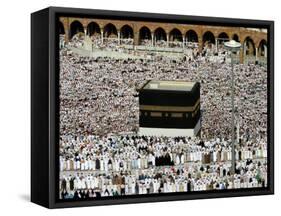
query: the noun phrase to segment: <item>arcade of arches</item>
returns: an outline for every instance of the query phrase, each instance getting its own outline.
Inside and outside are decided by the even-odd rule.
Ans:
[[[59,26],[59,33],[64,35],[66,43],[77,33],[92,36],[98,35],[103,43],[111,39],[116,39],[120,45],[123,40],[131,40],[134,46],[148,45],[153,46],[157,46],[161,43],[165,43],[165,46],[170,47],[180,46],[180,47],[184,48],[190,43],[197,43],[200,51],[203,47],[212,43],[216,46],[221,46],[226,41],[232,39],[239,41],[242,45],[240,53],[240,62],[242,63],[245,57],[252,57],[256,59],[267,57],[267,32],[260,29],[253,29],[238,27],[226,27],[210,26],[187,24],[165,23],[159,23],[135,21],[113,20],[82,18],[64,17],[60,17]]]

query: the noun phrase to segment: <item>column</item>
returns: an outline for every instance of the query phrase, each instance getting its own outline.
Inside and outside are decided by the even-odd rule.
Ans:
[[[102,28],[100,29],[101,33],[101,44],[103,45],[104,40],[103,37],[104,33]]]
[[[69,25],[68,20],[66,23],[62,23],[64,24],[65,34],[65,40],[67,44],[71,39],[71,38],[70,31],[71,33],[70,27],[70,23]]]
[[[218,39],[216,37],[215,42],[215,49],[217,53],[218,51]]]
[[[139,44],[139,32],[137,28],[135,28],[133,32],[133,37],[134,41],[133,44],[134,46],[138,46]]]
[[[169,47],[169,35],[170,34],[166,33],[166,42],[167,42],[166,46]]]
[[[151,32],[151,46],[154,46],[154,32]]]
[[[71,37],[72,35],[71,34],[71,30],[69,26],[68,36],[67,36],[69,41],[73,38]]]
[[[264,57],[267,58],[267,47],[268,46],[264,45]]]
[[[118,35],[118,45],[120,45],[120,31],[119,29],[117,33]]]
[[[258,47],[254,48],[256,49],[255,56],[255,60],[258,61]]]
[[[183,42],[183,48],[185,48],[185,35],[182,36]]]
[[[65,29],[65,33],[64,38],[65,38],[65,42],[68,43],[70,38],[69,30],[67,29]]]
[[[242,45],[239,51],[239,54],[240,64],[243,64],[244,62],[244,48]]]
[[[84,32],[85,38],[87,35],[87,29],[88,28],[84,27]]]
[[[198,44],[199,52],[202,52],[203,48],[203,42],[202,37],[198,37]]]
[[[247,62],[246,61],[246,60],[247,54],[246,56],[247,47],[246,43],[244,43],[243,48],[243,63]],[[248,63],[248,58],[247,61]]]

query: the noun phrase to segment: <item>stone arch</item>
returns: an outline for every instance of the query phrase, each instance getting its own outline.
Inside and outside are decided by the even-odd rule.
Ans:
[[[121,35],[121,38],[124,39],[132,39],[134,37],[134,33],[132,27],[130,27],[130,26],[126,24],[126,25],[123,26],[120,31]]]
[[[203,41],[202,39],[203,45],[203,46],[207,44],[215,44],[215,38],[214,34],[210,31],[206,31],[203,35]]]
[[[229,39],[229,37],[227,33],[225,32],[221,32],[218,36],[218,38],[227,39]]]
[[[109,23],[105,25],[104,30],[104,37],[107,38],[117,38],[118,36],[117,30],[116,26],[111,23]]]
[[[223,42],[229,41],[229,37],[227,33],[225,32],[221,32],[218,36],[217,40],[218,38],[218,44],[223,44]]]
[[[155,42],[154,45],[159,47],[163,47],[167,46],[167,35],[164,29],[160,27],[158,27],[154,32],[154,38]]]
[[[149,28],[145,26],[144,26],[140,28],[139,33],[139,43],[140,45],[144,45],[151,44],[151,32]]]
[[[100,35],[101,31],[100,26],[95,22],[90,22],[87,26],[87,34],[90,36],[97,34]]]
[[[240,40],[238,34],[233,34],[232,36],[232,40],[235,40],[236,42],[240,42]]]
[[[198,42],[198,37],[197,33],[193,30],[188,30],[185,35],[186,41],[189,42]]]
[[[268,56],[267,55],[266,51],[267,53],[267,43],[265,39],[262,39],[259,44],[258,48],[258,52],[259,56],[264,57]]]
[[[182,47],[183,43],[183,37],[182,33],[179,29],[175,28],[174,28],[170,31],[169,35],[169,39],[168,46],[173,47]]]
[[[77,20],[73,21],[70,25],[70,38],[71,38],[75,35],[79,33],[80,33],[84,34],[84,30],[83,25],[78,21]]]
[[[248,36],[248,37],[245,38],[244,43],[244,54],[248,56],[255,56],[256,54],[255,44],[252,38]]]
[[[183,39],[182,34],[180,30],[176,28],[175,28],[171,30],[169,34],[169,41],[175,41],[182,42]]]
[[[157,41],[163,40],[165,41],[167,40],[167,36],[165,30],[162,28],[161,27],[157,28],[154,32],[156,42]]]

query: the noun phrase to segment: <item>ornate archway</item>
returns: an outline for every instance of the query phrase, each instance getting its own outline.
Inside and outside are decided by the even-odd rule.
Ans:
[[[100,35],[101,32],[100,27],[96,22],[90,22],[87,27],[87,33],[89,36],[93,36]]]
[[[154,33],[155,43],[154,42],[155,46],[160,46],[162,47],[167,45],[167,37],[166,33],[163,28],[160,27],[156,29]]]
[[[211,44],[215,45],[215,37],[213,33],[209,31],[208,31],[203,34],[203,38],[202,43],[203,43],[203,47],[207,45],[211,45]]]
[[[78,21],[73,21],[70,26],[70,38],[72,39],[73,36],[77,34],[84,34],[84,29],[82,24]]]
[[[256,55],[256,51],[254,42],[252,38],[248,36],[244,41],[244,54],[247,56],[254,56]]]
[[[116,38],[118,37],[117,28],[111,23],[107,24],[104,28],[104,37],[107,38]]]
[[[225,42],[228,41],[229,41],[229,37],[227,33],[223,32],[219,34],[217,40],[218,40],[218,44],[221,45]]]
[[[185,37],[187,42],[198,42],[198,37],[197,33],[193,30],[189,30],[188,32],[187,30]]]
[[[132,45],[133,43],[134,33],[132,27],[131,27],[128,25],[124,25],[121,29],[120,31],[121,41],[122,44],[128,44]]]
[[[235,33],[232,37],[232,39],[238,42],[240,42],[239,36],[236,34]]]
[[[183,38],[182,34],[180,30],[176,28],[174,28],[174,29],[170,31],[169,36],[169,46],[174,47],[181,47],[183,42]]]
[[[151,45],[151,32],[149,28],[145,26],[143,26],[139,31],[139,44],[142,45]]]
[[[267,57],[267,44],[266,39],[265,41],[264,39],[260,41],[258,49],[259,55],[259,56],[263,57]]]

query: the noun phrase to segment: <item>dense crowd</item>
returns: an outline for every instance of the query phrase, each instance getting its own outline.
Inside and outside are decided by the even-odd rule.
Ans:
[[[261,187],[267,187],[267,167],[265,162],[255,161],[248,159],[244,161],[236,163],[235,173],[232,177],[230,170],[231,165],[228,163],[221,163],[207,165],[201,164],[191,164],[180,166],[171,166],[151,167],[148,169],[135,169],[127,171],[111,172],[75,172],[74,174],[62,175],[60,183],[61,192],[60,197],[64,199],[76,199],[97,197],[110,196],[147,194],[160,193],[183,192],[214,190],[235,189]]]
[[[180,58],[171,58],[162,54],[154,54],[152,58],[134,58],[122,59],[106,57],[88,57],[78,55],[65,46],[60,51],[60,167],[61,173],[60,180],[61,198],[83,198],[122,195],[219,189],[254,187],[260,187],[266,185],[267,165],[266,167],[267,137],[267,73],[266,68],[259,65],[249,64],[237,64],[234,69],[235,81],[235,129],[237,133],[236,160],[236,173],[233,179],[229,172],[231,156],[231,92],[230,85],[231,67],[227,60],[227,54],[221,46],[217,51],[214,46],[206,45],[201,53],[196,47],[186,47],[187,51]],[[201,120],[202,126],[200,138],[180,137],[173,138],[137,136],[139,114],[137,89],[149,79],[164,80],[176,80],[199,81],[201,85]],[[117,41],[113,39],[107,40],[102,44],[92,38],[98,48],[103,47],[118,50]],[[69,42],[68,46],[79,47],[83,42],[83,38],[75,37]],[[159,41],[158,46],[165,46]],[[128,40],[128,44],[133,42]]]
[[[73,136],[64,136],[61,138],[60,159],[60,171],[67,171],[72,170],[83,171],[94,170],[107,172],[112,171],[129,171],[133,169],[146,169],[149,167],[182,165],[191,162],[198,162],[207,164],[224,162],[231,160],[231,155],[230,140],[211,139],[205,142],[198,138],[174,137],[153,137],[132,135],[122,136],[111,135],[102,137],[96,136],[82,136],[74,138]],[[236,152],[236,160],[239,161],[249,159],[259,159],[266,158],[266,143],[255,144],[251,142],[247,142],[243,145],[237,145]]]

